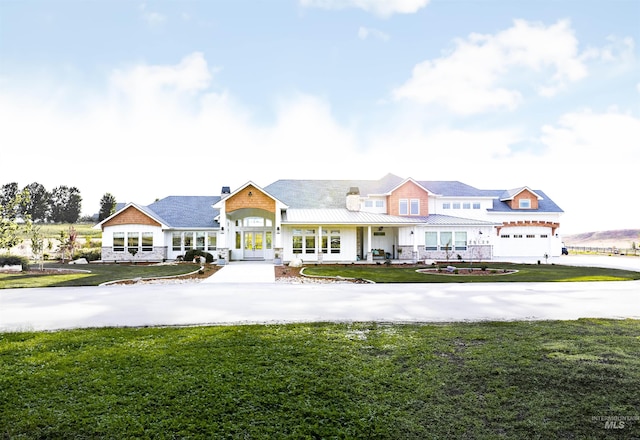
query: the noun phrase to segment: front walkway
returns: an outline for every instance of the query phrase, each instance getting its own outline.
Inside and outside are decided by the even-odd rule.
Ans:
[[[233,261],[224,266],[211,276],[203,280],[202,283],[275,283],[275,272],[273,262]]]

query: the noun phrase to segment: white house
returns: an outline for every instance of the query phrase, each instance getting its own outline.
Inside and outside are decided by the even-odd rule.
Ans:
[[[509,190],[481,190],[457,181],[421,181],[389,174],[378,180],[278,180],[263,188],[250,181],[233,191],[223,186],[220,196],[170,196],[146,206],[129,203],[95,227],[102,229],[102,261],[159,261],[176,259],[190,249],[198,249],[228,260],[272,260],[279,256],[285,263],[299,257],[305,262],[350,262],[389,259],[405,260],[446,259],[484,260],[528,256],[532,257],[559,256],[561,252],[560,217],[563,211],[543,192],[525,187]]]

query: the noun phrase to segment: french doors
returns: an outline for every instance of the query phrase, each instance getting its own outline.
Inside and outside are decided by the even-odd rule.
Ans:
[[[264,259],[264,231],[244,231],[244,259]]]

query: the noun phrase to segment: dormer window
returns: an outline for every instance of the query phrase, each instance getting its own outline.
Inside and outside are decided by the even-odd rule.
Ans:
[[[519,199],[519,209],[531,209],[531,200],[529,199]]]

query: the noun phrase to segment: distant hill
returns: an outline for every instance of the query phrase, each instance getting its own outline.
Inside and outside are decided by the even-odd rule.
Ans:
[[[628,249],[632,247],[632,243],[636,243],[636,247],[640,247],[640,229],[625,229],[618,230],[591,232],[564,236],[563,241],[566,246],[608,247],[615,247],[621,249]]]

